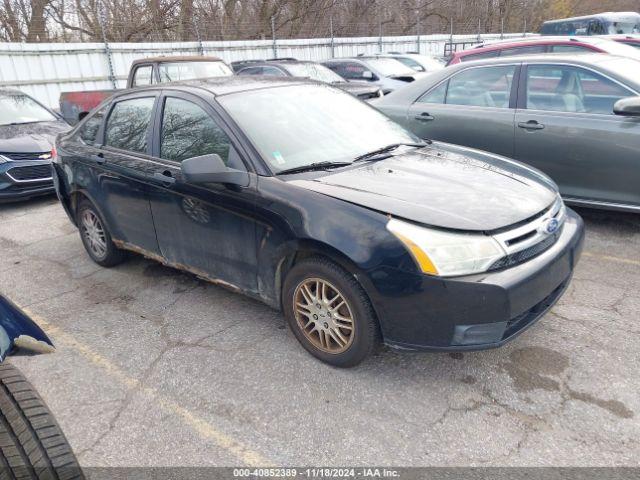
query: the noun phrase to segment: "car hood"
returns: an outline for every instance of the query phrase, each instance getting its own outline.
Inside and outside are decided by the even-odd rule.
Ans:
[[[478,151],[441,143],[416,150],[411,150],[380,161],[364,163],[360,166],[317,177],[312,180],[290,180],[295,185],[388,214],[423,224],[444,228],[468,231],[491,231],[510,226],[534,216],[550,206],[558,196],[556,185],[540,172],[508,159]]]
[[[43,152],[51,150],[56,136],[60,133],[70,130],[70,126],[61,121],[56,121],[52,122],[43,122],[15,125],[0,126],[0,152],[10,153],[33,152]]]

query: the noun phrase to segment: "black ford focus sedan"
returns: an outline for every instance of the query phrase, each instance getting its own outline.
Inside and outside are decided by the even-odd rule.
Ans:
[[[136,252],[261,300],[282,311],[298,341],[312,354],[333,366],[350,367],[363,360],[379,342],[405,350],[468,350],[498,347],[531,326],[557,301],[568,285],[582,247],[584,230],[581,218],[563,204],[554,183],[538,171],[503,157],[448,144],[424,142],[357,98],[330,86],[302,80],[258,77],[231,77],[125,91],[105,102],[68,134],[58,136],[54,172],[57,193],[91,258],[102,266],[113,266],[125,259],[125,250]]]

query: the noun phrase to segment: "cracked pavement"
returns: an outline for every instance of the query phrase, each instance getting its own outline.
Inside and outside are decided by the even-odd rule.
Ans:
[[[557,306],[530,330],[502,349],[471,353],[397,353],[385,348],[355,370],[337,370],[317,362],[298,345],[281,315],[263,304],[138,256],[115,268],[106,270],[92,263],[84,251],[78,235],[54,197],[0,206],[0,291],[38,317],[58,347],[55,354],[10,357],[36,387],[55,414],[83,466],[228,466],[249,463],[282,465],[505,466],[640,466],[640,396],[638,390],[640,291],[640,215],[580,210],[588,226],[585,252],[569,290]]]

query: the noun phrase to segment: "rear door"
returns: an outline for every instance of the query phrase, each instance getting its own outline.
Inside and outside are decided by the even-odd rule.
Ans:
[[[117,98],[110,109],[104,127],[104,145],[91,155],[96,169],[100,172],[98,176],[100,197],[99,205],[107,219],[115,238],[125,242],[130,246],[155,254],[159,252],[148,199],[146,193],[146,185],[153,172],[149,167],[155,104],[158,92],[143,92]]]
[[[530,164],[546,173],[557,182],[563,195],[575,199],[626,204],[640,205],[640,119],[616,116],[613,112],[613,106],[618,99],[638,94],[629,88],[602,74],[579,66],[546,64],[527,65],[523,71],[516,117],[515,158]]]
[[[493,66],[471,67],[458,72],[441,83],[427,91],[410,106],[407,112],[407,124],[413,132],[425,139],[432,139],[476,148],[507,156],[513,156],[514,140],[514,120],[517,79],[519,64],[506,64]]]
[[[167,91],[161,100],[157,116],[154,147],[154,161],[155,175],[159,179],[150,192],[151,207],[161,253],[170,262],[178,266],[184,266],[194,272],[212,280],[218,280],[251,291],[257,291],[257,273],[255,207],[255,186],[233,187],[221,184],[193,185],[182,181],[180,164],[183,160],[201,155],[217,153],[228,166],[238,170],[247,170],[246,164],[241,157],[241,151],[232,139],[232,135],[210,104],[197,97],[186,93]]]

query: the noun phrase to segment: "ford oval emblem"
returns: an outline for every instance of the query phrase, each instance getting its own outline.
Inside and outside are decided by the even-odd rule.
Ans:
[[[543,231],[548,234],[550,235],[556,232],[560,226],[560,222],[555,218],[550,218],[543,226]]]

